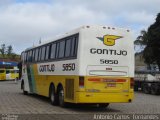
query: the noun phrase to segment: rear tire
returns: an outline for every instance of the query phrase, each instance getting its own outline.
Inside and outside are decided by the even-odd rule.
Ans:
[[[57,105],[58,104],[57,100],[57,96],[55,92],[55,87],[52,85],[51,85],[49,93],[51,93],[49,95],[51,104],[53,105]]]
[[[68,103],[64,102],[64,92],[63,87],[60,87],[58,91],[58,95],[59,105],[62,107],[67,107],[67,104]]]

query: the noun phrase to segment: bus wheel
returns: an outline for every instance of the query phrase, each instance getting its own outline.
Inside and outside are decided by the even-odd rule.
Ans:
[[[97,105],[99,106],[97,107],[102,108],[107,108],[109,105],[109,103],[101,103]]]
[[[59,91],[58,89],[58,95],[59,105],[62,107],[66,107],[67,103],[66,105],[66,102],[64,102],[64,92],[63,87],[60,87]]]
[[[28,94],[28,92],[24,90],[24,82],[22,80],[21,87],[22,91],[23,89],[23,94],[26,95]]]
[[[53,85],[50,87],[50,92],[49,90],[50,96],[49,94],[50,98],[50,101],[52,105],[57,105],[57,97],[55,93],[55,89]]]

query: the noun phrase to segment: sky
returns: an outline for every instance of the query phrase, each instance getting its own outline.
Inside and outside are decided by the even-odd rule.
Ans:
[[[0,44],[12,45],[15,53],[19,54],[25,49],[34,45],[38,45],[40,38],[43,43],[49,39],[50,39],[84,25],[103,25],[131,29],[133,32],[134,40],[140,33],[140,31],[144,29],[147,30],[148,27],[155,22],[155,18],[160,11],[160,0],[101,0],[0,0]]]

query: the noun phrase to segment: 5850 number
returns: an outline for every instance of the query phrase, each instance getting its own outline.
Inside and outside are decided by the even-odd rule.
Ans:
[[[68,64],[64,64],[62,65],[63,69],[61,70],[66,71],[74,71],[75,69],[75,63],[70,63]]]
[[[118,60],[110,60],[104,59],[100,59],[100,64],[118,64]]]

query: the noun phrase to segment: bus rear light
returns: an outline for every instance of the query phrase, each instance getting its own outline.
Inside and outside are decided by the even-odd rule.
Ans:
[[[113,79],[99,78],[91,78],[89,79],[88,80],[88,81],[97,82],[126,82],[128,80],[124,79]]]
[[[100,82],[102,80],[99,78],[89,78],[88,81],[96,82]]]
[[[133,89],[134,87],[134,78],[131,78],[130,81],[130,88]]]
[[[116,82],[126,82],[128,80],[124,79],[117,79]]]
[[[79,78],[79,85],[80,87],[84,87],[84,78],[85,77],[81,76]]]

